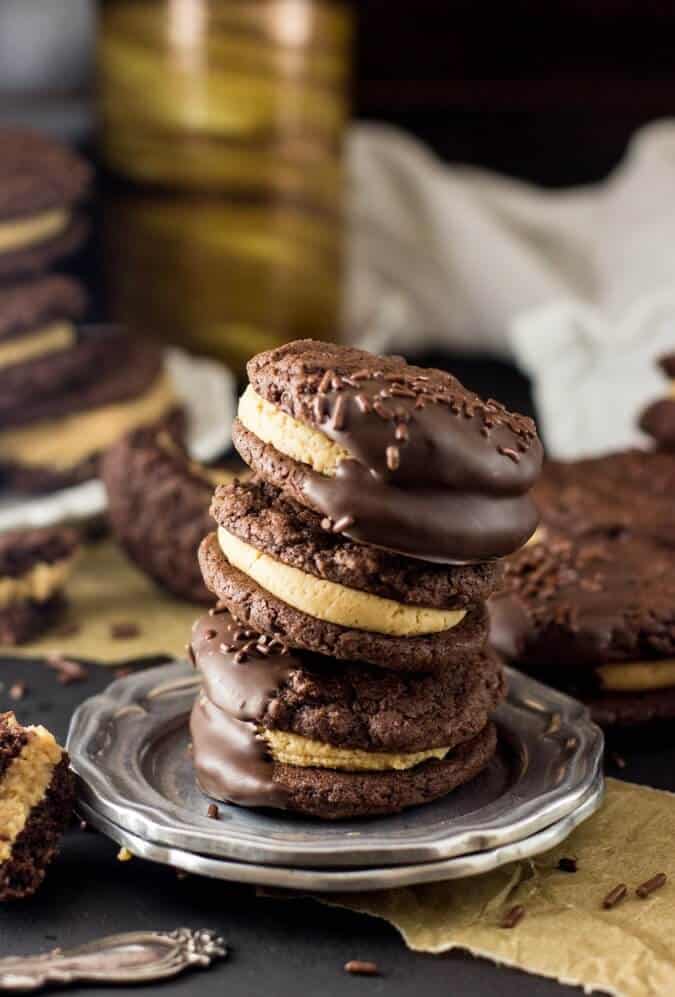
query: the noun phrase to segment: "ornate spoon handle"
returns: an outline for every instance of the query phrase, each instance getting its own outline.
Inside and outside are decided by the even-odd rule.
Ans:
[[[67,950],[56,949],[46,954],[0,959],[0,990],[19,992],[33,991],[49,984],[69,984],[82,981],[96,981],[108,983],[135,983],[150,982],[174,976],[190,967],[208,967],[213,960],[227,957],[227,950],[224,940],[211,930],[180,928],[169,932],[156,931],[136,932],[108,936],[82,946]]]

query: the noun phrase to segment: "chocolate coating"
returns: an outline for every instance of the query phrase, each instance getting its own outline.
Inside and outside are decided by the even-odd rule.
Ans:
[[[510,413],[494,400],[484,402],[447,372],[410,366],[399,358],[379,358],[364,351],[304,340],[253,357],[247,368],[254,390],[273,405],[328,436],[351,455],[340,464],[335,478],[325,477],[306,467],[300,489],[306,504],[335,522],[350,520],[342,531],[355,539],[413,557],[447,563],[461,563],[501,556],[519,547],[536,527],[536,510],[526,494],[539,473],[543,452],[531,419]],[[264,465],[255,469],[265,475]]]

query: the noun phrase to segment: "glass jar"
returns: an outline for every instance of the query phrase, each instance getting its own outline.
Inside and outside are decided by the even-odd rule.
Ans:
[[[334,337],[339,321],[343,189],[342,142],[347,118],[352,15],[348,4],[331,0],[106,0],[101,7],[98,61],[102,159],[118,182],[109,184],[105,201],[105,231],[112,312],[132,326],[222,357],[239,369],[251,352],[303,335]]]

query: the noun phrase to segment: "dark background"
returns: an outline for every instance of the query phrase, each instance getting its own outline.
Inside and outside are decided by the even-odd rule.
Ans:
[[[446,159],[489,167],[550,186],[598,181],[617,163],[635,129],[653,119],[671,115],[675,109],[675,63],[672,55],[675,26],[675,4],[653,0],[518,0],[502,4],[463,0],[365,0],[357,5],[358,25],[355,90],[356,116],[389,121],[415,133]]]

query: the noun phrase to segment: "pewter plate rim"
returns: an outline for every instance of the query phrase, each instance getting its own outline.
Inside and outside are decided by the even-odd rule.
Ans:
[[[328,869],[291,868],[219,859],[145,840],[119,826],[82,801],[78,802],[78,811],[91,825],[131,852],[133,856],[169,866],[193,874],[232,882],[309,892],[356,892],[366,890],[380,890],[469,877],[486,873],[510,862],[528,859],[547,851],[564,841],[574,829],[598,810],[604,798],[604,780],[599,772],[587,794],[573,811],[553,824],[525,838],[491,849],[434,862],[366,868]]]
[[[443,817],[443,801],[407,812],[399,818],[381,817],[353,822],[329,823],[290,818],[282,812],[262,815],[221,804],[223,821],[209,820],[206,815],[175,804],[149,784],[143,767],[160,739],[158,731],[181,727],[199,682],[188,662],[176,662],[117,679],[104,693],[86,700],[73,715],[68,741],[72,767],[79,777],[79,797],[108,819],[141,838],[192,852],[243,862],[306,867],[397,865],[445,860],[463,854],[492,849],[528,837],[572,812],[585,796],[601,768],[603,737],[582,704],[516,671],[508,669],[509,699],[498,711],[498,720],[515,740],[523,773],[510,789],[495,800],[462,816],[453,815],[450,796],[447,816]],[[537,759],[545,739],[549,759],[543,770]],[[537,729],[525,738],[528,723]]]

